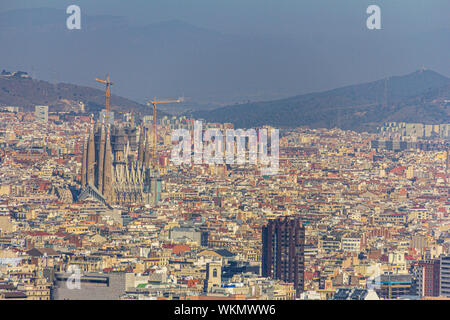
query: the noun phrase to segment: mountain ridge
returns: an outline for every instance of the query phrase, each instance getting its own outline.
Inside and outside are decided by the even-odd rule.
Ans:
[[[49,105],[51,111],[74,111],[72,107],[82,101],[86,106],[86,112],[97,112],[104,108],[105,98],[105,91],[97,88],[66,83],[62,83],[52,84],[46,81],[28,78],[24,78],[0,76],[0,105],[22,107],[26,110],[31,110],[36,105]],[[142,114],[151,114],[151,108],[126,98],[111,93],[110,104],[111,102],[111,110],[123,112],[132,111]],[[159,115],[167,115],[163,112],[159,112]]]
[[[414,113],[421,116],[414,122],[427,121],[443,121],[450,122],[450,115],[447,107],[439,108],[431,102],[442,97],[450,97],[450,79],[434,71],[421,69],[412,73],[400,76],[394,76],[380,80],[342,87],[330,90],[298,95],[282,99],[257,102],[228,106],[208,111],[200,111],[191,113],[192,116],[214,122],[220,121],[233,123],[238,127],[253,127],[267,124],[279,127],[293,127],[305,125],[313,127],[339,127],[344,129],[361,130],[367,130],[386,121],[402,121],[402,119],[414,119]],[[406,112],[402,117],[401,109]],[[442,91],[436,92],[437,88]]]
[[[272,100],[304,93],[339,87],[343,84],[360,83],[367,80],[381,78],[390,73],[405,73],[424,63],[436,70],[449,74],[448,55],[450,44],[447,31],[425,29],[412,35],[387,29],[377,32],[356,29],[350,33],[348,28],[337,27],[325,32],[308,28],[290,35],[269,33],[237,32],[230,29],[201,23],[183,16],[149,17],[138,21],[124,12],[97,12],[83,9],[81,30],[68,30],[66,26],[66,7],[60,3],[59,9],[19,9],[12,11],[0,11],[0,40],[5,50],[0,50],[0,63],[5,69],[31,71],[34,77],[52,82],[59,79],[67,82],[91,86],[93,78],[109,73],[116,84],[115,93],[142,103],[149,97],[155,96],[171,98],[184,94],[192,103],[190,109],[197,109],[195,103],[209,109],[250,101]],[[181,104],[170,109],[182,109]]]

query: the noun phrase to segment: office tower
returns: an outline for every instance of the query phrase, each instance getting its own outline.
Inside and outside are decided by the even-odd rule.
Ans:
[[[441,255],[440,260],[440,286],[439,295],[445,297],[450,297],[450,255]]]
[[[262,231],[262,275],[287,282],[293,283],[296,290],[297,296],[304,290],[304,251],[305,231],[301,224],[301,221],[296,218],[286,217],[269,221]]]
[[[439,296],[440,267],[440,259],[431,259],[429,260],[425,260],[419,261],[418,266],[418,278],[417,276],[418,284],[418,296],[434,297]]]
[[[37,121],[48,122],[48,106],[40,106],[36,105],[35,108],[35,117]]]

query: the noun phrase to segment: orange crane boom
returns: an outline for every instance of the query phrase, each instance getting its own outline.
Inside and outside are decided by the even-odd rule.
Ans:
[[[109,74],[107,74],[106,79],[107,80],[103,80],[96,78],[95,81],[102,83],[106,85],[106,95],[105,93],[106,98],[105,105],[106,113],[105,117],[107,121],[106,123],[108,123],[109,112],[109,108],[110,90],[110,86],[114,84],[110,81]]]
[[[148,105],[152,104],[153,106],[153,151],[152,156],[153,166],[157,165],[156,160],[157,137],[157,127],[156,123],[157,109],[157,104],[178,103],[182,102],[185,98],[179,98],[176,100],[157,100],[155,96],[152,101],[148,101],[147,104]]]

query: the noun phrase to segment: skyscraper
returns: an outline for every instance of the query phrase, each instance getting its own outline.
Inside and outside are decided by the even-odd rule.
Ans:
[[[287,282],[293,283],[298,296],[304,289],[304,252],[305,232],[299,219],[291,217],[285,217],[270,221],[262,230],[262,275]]]
[[[422,297],[422,296],[433,297],[439,296],[440,267],[440,259],[430,259],[428,260],[422,260],[418,262],[418,295]]]
[[[439,295],[445,297],[450,297],[450,255],[441,255],[440,258],[440,271],[439,269],[440,276]]]

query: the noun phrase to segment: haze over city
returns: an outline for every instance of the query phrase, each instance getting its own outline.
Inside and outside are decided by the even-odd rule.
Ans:
[[[450,72],[447,53],[450,49],[448,12],[450,8],[449,1],[435,0],[431,4],[420,0],[378,1],[382,14],[382,29],[373,31],[366,28],[366,9],[372,1],[288,1],[225,1],[221,0],[167,1],[133,1],[129,4],[122,1],[76,1],[81,9],[82,29],[69,31],[65,28],[66,8],[71,1],[5,1],[0,4],[0,40],[8,45],[0,53],[1,68],[12,70],[22,70],[33,74],[39,79],[93,86],[91,77],[109,72],[118,85],[113,89],[115,93],[142,103],[156,93],[163,96],[184,95],[195,104],[212,106],[274,99],[381,79],[389,76],[407,74],[423,66],[447,76]]]
[[[249,317],[281,319],[303,316],[309,306],[316,315],[332,304],[326,301],[340,300],[346,314],[365,316],[341,300],[450,300],[450,2],[446,0],[339,0],[154,0],[150,1],[78,0],[2,0],[0,6],[0,300],[17,312],[37,310],[8,302],[16,300],[122,300],[98,311],[124,309],[134,316],[140,300],[146,317],[162,319]],[[322,300],[326,308],[298,300]],[[409,317],[404,310],[415,310],[400,305],[401,317]]]

